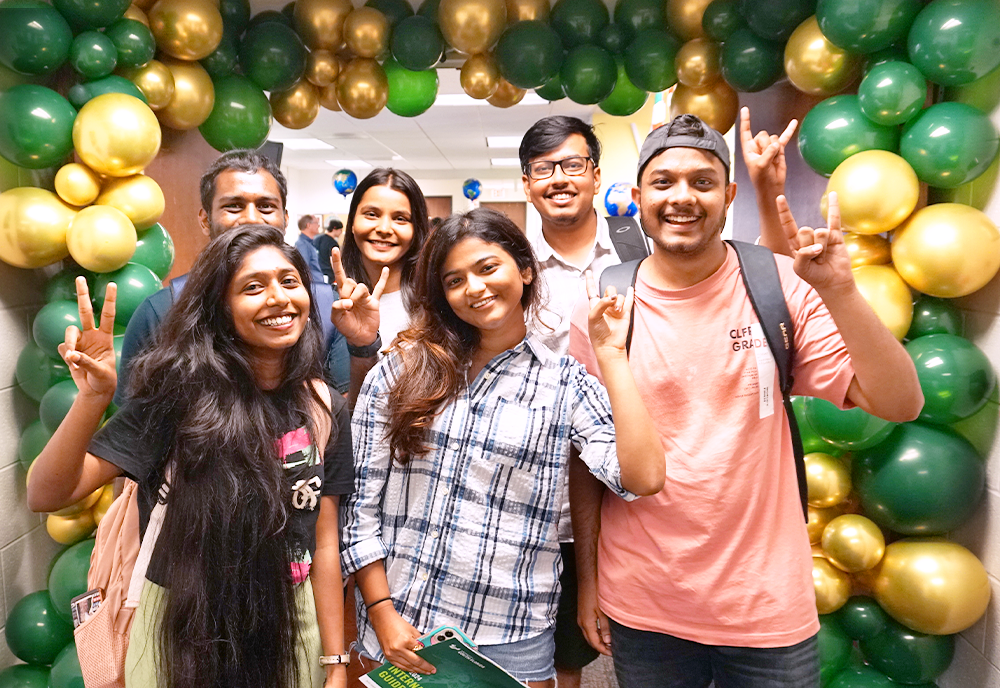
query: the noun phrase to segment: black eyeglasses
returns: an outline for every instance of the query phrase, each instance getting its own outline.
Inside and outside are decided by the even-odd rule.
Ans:
[[[545,160],[528,163],[525,170],[528,177],[533,180],[542,180],[551,177],[554,173],[557,166],[562,170],[565,175],[572,176],[578,176],[583,175],[586,171],[591,158],[583,156],[573,156],[558,160]]]

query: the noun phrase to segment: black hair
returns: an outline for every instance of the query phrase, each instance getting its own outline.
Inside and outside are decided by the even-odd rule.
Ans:
[[[270,158],[256,150],[244,149],[235,149],[227,152],[218,157],[203,174],[200,181],[200,196],[202,207],[211,218],[212,206],[216,191],[216,180],[221,173],[228,170],[234,170],[247,173],[255,173],[262,169],[268,172],[278,184],[283,211],[285,210],[287,199],[287,182],[278,165]]]
[[[573,134],[580,134],[586,141],[589,155],[595,168],[600,165],[601,145],[592,126],[575,117],[558,115],[543,118],[537,122],[527,131],[522,139],[519,150],[519,157],[522,170],[527,175],[527,166],[530,161],[559,147]]]
[[[338,218],[334,218],[329,221],[327,228],[327,232],[331,232],[337,229],[343,229],[343,224]]]

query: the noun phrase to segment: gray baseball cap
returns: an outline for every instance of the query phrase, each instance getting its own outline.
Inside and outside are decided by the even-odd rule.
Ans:
[[[669,148],[682,147],[702,149],[714,155],[722,162],[728,180],[730,173],[730,152],[722,134],[709,126],[695,115],[685,114],[677,116],[670,122],[651,131],[643,143],[639,155],[637,174],[637,185],[641,179],[642,174],[647,164],[656,156]],[[677,129],[680,124],[687,133],[670,134]]]

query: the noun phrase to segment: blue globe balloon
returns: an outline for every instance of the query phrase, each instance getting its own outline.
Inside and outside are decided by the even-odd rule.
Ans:
[[[474,202],[481,194],[481,182],[475,178],[466,179],[463,185],[462,190],[465,197]]]
[[[333,185],[336,191],[340,193],[344,196],[351,194],[357,187],[357,175],[352,171],[347,169],[343,169],[334,174],[333,180]]]
[[[635,216],[638,212],[638,205],[633,201],[632,194],[632,185],[624,182],[615,182],[609,186],[604,199],[605,207],[609,216]]]

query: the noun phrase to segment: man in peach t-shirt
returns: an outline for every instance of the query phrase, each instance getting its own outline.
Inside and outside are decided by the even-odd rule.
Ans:
[[[780,402],[776,368],[745,290],[734,251],[720,238],[726,215],[737,189],[729,179],[729,151],[721,135],[690,114],[651,132],[640,151],[635,200],[655,250],[638,268],[630,362],[643,400],[659,428],[667,455],[665,488],[657,495],[630,503],[603,494],[571,466],[571,498],[580,582],[580,623],[590,643],[613,656],[620,688],[686,687],[759,688],[819,686],[818,621],[812,584],[810,548],[800,503],[788,422]],[[830,196],[830,229],[799,229],[780,196],[777,209],[789,240],[789,257],[777,256],[779,274],[794,326],[794,393],[822,397],[843,407],[855,405],[894,422],[916,418],[924,402],[911,360],[856,290],[840,228],[836,198]],[[596,373],[595,358],[586,337],[586,321],[575,315],[570,334],[570,352]]]

